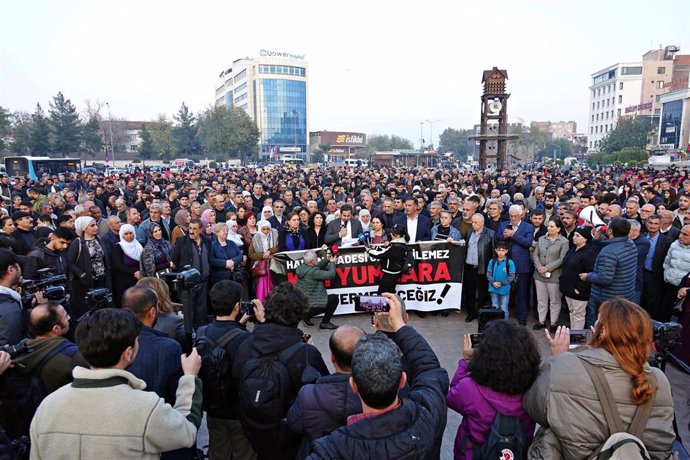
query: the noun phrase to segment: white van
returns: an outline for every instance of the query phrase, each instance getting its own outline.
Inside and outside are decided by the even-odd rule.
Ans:
[[[368,167],[369,165],[367,160],[355,158],[349,158],[344,160],[344,165],[350,167]]]

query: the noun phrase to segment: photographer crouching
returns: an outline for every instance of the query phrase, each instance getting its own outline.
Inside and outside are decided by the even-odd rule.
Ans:
[[[296,272],[298,279],[297,287],[309,297],[309,309],[307,315],[303,318],[303,322],[308,326],[314,326],[310,319],[315,316],[323,313],[324,316],[319,326],[320,329],[337,329],[337,326],[330,321],[338,305],[338,299],[336,295],[328,295],[325,286],[324,282],[335,278],[336,274],[336,267],[337,255],[332,255],[319,261],[315,250],[308,250],[303,254],[304,263],[297,267]]]

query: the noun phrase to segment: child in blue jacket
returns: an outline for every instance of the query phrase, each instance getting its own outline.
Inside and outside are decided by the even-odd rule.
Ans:
[[[509,301],[511,284],[515,279],[516,275],[515,271],[516,269],[513,261],[507,258],[508,246],[505,241],[499,241],[496,245],[495,251],[497,256],[491,260],[487,268],[487,277],[489,284],[489,291],[491,298],[493,307],[503,310],[505,319],[509,319]]]

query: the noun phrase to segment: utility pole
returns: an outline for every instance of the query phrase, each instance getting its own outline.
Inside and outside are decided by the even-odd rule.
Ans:
[[[114,147],[113,140],[112,121],[110,109],[109,102],[106,102],[107,108],[108,106],[109,127],[110,138],[111,156],[112,163],[113,167],[115,166]]]

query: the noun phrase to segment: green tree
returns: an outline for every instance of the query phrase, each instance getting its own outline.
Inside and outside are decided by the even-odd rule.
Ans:
[[[32,123],[31,117],[28,113],[20,112],[15,112],[12,116],[12,128],[13,140],[10,146],[10,150],[17,155],[30,155],[30,147]]]
[[[647,137],[653,128],[651,121],[645,117],[636,117],[634,118],[620,119],[614,129],[607,134],[605,138],[601,141],[600,150],[606,153],[611,153],[619,151],[627,147],[634,147],[640,149],[644,149],[647,143]]]
[[[235,129],[234,148],[230,151],[238,154],[243,164],[252,156],[256,149],[259,139],[259,130],[255,123],[244,110],[238,108],[234,108],[231,113],[232,117],[232,124]]]
[[[79,150],[80,144],[81,123],[76,108],[69,99],[65,99],[63,94],[59,92],[50,104],[50,120],[55,138],[53,147],[55,152],[59,155],[69,156]]]
[[[258,142],[259,132],[255,124],[249,117],[244,110],[238,109],[229,110],[224,106],[217,106],[206,109],[200,118],[198,136],[204,151],[213,156],[222,155],[223,159],[226,155],[232,158],[241,158],[243,162],[252,155]]]
[[[193,114],[183,102],[177,114],[174,118],[178,125],[173,128],[172,134],[176,149],[179,154],[184,156],[197,155],[201,153],[201,146],[197,136],[199,127]]]
[[[464,130],[462,129],[458,130],[451,128],[446,128],[440,136],[440,141],[439,150],[444,153],[447,152],[452,152],[462,158],[466,158],[469,151],[468,138],[473,132],[472,130]]]
[[[558,139],[546,141],[543,148],[539,149],[535,156],[539,161],[543,161],[546,159],[553,159],[555,153],[557,159],[563,159],[573,155],[574,147],[573,143],[565,139]]]
[[[50,124],[40,104],[37,104],[34,112],[31,117],[32,121],[30,133],[29,145],[29,149],[32,155],[37,156],[46,156],[50,154],[51,150],[51,129]]]
[[[155,153],[153,139],[151,134],[144,124],[142,124],[139,135],[141,139],[141,143],[138,147],[138,152],[141,158],[145,160],[151,159]]]
[[[10,112],[6,109],[0,105],[0,152],[4,151],[8,147],[8,143],[5,139],[10,136],[11,130],[11,119]]]
[[[377,151],[408,150],[413,148],[412,144],[409,140],[397,135],[379,135],[375,134],[368,137],[368,148],[370,153]]]
[[[169,160],[176,154],[175,146],[172,135],[173,125],[171,121],[167,119],[166,114],[159,114],[158,119],[155,121],[150,123],[148,128],[150,132],[153,144],[154,153],[162,159]]]
[[[326,143],[319,144],[312,154],[311,159],[314,162],[322,162],[325,156],[330,150],[333,145],[329,142],[324,142]]]
[[[80,152],[90,155],[91,157],[95,157],[97,152],[99,152],[103,146],[103,141],[101,135],[99,121],[97,117],[93,116],[82,126],[81,136]]]

